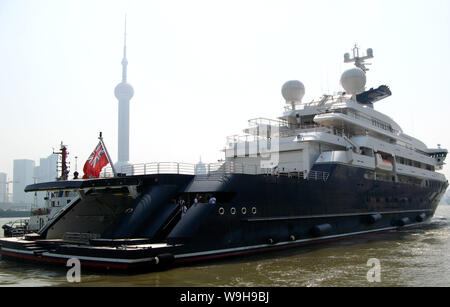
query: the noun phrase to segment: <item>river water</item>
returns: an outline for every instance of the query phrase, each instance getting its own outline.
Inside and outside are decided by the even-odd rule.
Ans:
[[[66,280],[66,268],[44,267],[0,260],[0,286],[156,286],[205,287],[224,286],[237,287],[254,286],[258,287],[321,286],[450,286],[450,206],[441,204],[430,223],[419,228],[402,230],[347,239],[335,242],[271,253],[230,260],[209,262],[186,267],[180,267],[165,271],[130,275],[81,272],[81,283],[70,283]],[[12,219],[0,219],[1,225]]]

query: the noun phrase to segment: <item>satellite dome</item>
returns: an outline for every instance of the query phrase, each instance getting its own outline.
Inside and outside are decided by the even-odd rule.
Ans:
[[[130,84],[126,83],[119,83],[116,87],[114,92],[117,99],[120,100],[129,100],[133,97],[134,93],[134,89],[133,88]]]
[[[363,91],[366,83],[366,76],[364,71],[359,68],[353,68],[344,72],[341,77],[340,81],[342,86],[345,90],[348,93],[354,95],[352,94],[357,94]]]
[[[287,103],[297,102],[301,102],[302,99],[305,93],[305,88],[302,82],[301,82],[297,80],[292,80],[284,83],[282,87],[282,94]]]

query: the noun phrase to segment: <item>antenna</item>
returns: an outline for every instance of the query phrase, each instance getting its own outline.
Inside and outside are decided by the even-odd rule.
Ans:
[[[57,166],[57,171],[61,170],[61,175],[57,178],[55,179],[60,180],[68,180],[69,168],[68,164],[70,164],[71,163],[67,161],[67,158],[69,153],[67,150],[67,145],[64,145],[62,141],[61,140],[60,150],[59,152],[55,152],[53,148],[53,154],[59,155]],[[61,169],[58,168],[61,167]]]
[[[364,63],[365,60],[373,58],[373,49],[368,47],[367,51],[367,55],[365,56],[360,56],[359,53],[359,49],[356,43],[353,49],[352,48],[353,54],[353,58],[350,58],[350,54],[345,52],[344,57],[344,63],[349,63],[354,62],[356,67],[357,67],[366,72],[369,70],[366,66],[367,65],[371,65],[371,63]]]
[[[125,15],[124,34],[124,43],[123,52],[122,67],[123,65],[122,72],[122,82],[125,83],[127,82],[127,68],[128,62],[126,56],[126,39],[127,21],[127,15]]]

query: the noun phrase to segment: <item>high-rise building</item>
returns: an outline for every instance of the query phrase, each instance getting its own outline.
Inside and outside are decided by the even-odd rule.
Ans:
[[[206,175],[207,173],[206,165],[201,161],[201,156],[199,161],[195,166],[195,175]]]
[[[8,201],[7,177],[7,174],[5,173],[0,173],[0,203],[7,203]]]
[[[50,154],[47,158],[40,158],[40,162],[39,166],[36,166],[35,169],[36,182],[38,183],[45,182],[54,181],[57,179],[58,175],[57,171],[58,155],[54,154]]]
[[[36,183],[56,181],[58,176],[57,168],[58,164],[58,154],[52,154],[45,158],[40,158],[40,165],[35,167],[35,171]],[[44,207],[45,203],[44,197],[46,196],[46,192],[37,192],[36,203],[37,207]]]
[[[122,82],[115,87],[115,95],[119,102],[118,115],[118,160],[115,166],[117,172],[124,173],[130,172],[129,155],[129,103],[134,94],[134,89],[127,81],[127,68],[128,62],[126,56],[126,18],[125,20],[124,44],[122,64]]]
[[[34,201],[34,193],[25,193],[24,190],[27,185],[34,183],[34,169],[35,163],[33,160],[23,159],[18,159],[13,161],[13,202],[18,203],[23,203],[32,204]]]

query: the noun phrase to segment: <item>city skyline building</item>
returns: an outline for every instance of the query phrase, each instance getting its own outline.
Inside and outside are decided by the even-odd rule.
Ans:
[[[7,184],[7,174],[2,172],[0,172],[0,202],[5,203],[7,203],[9,199]]]
[[[15,159],[13,162],[13,182],[14,180],[13,189],[13,203],[23,203],[32,204],[34,201],[34,193],[25,193],[24,190],[27,185],[35,183],[34,182],[35,173],[34,175],[35,165],[35,161],[27,159]]]
[[[39,165],[35,167],[35,172],[36,183],[48,182],[52,181],[56,181],[58,177],[58,154],[52,154],[45,158],[40,158]],[[36,203],[36,207],[44,207],[45,203],[44,197],[46,196],[46,192],[37,192]]]
[[[206,175],[207,173],[206,165],[202,162],[201,157],[200,157],[199,161],[196,165],[195,163],[195,175]]]
[[[28,205],[32,204],[41,207],[45,205],[45,192],[29,193],[24,192],[25,187],[30,184],[54,181],[58,179],[58,154],[52,154],[47,157],[39,159],[39,165],[34,165],[36,164],[34,160],[26,159],[15,159],[13,162],[13,180],[8,180],[8,175],[5,173],[0,173],[0,203],[6,203],[26,204]],[[11,186],[7,185],[12,183],[12,193],[11,193]],[[12,198],[7,195],[12,194]]]

